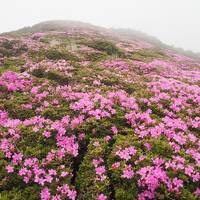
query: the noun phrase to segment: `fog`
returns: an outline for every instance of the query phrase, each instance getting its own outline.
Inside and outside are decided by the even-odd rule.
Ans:
[[[137,30],[142,31],[158,38],[163,42],[167,44],[172,45],[197,52],[200,52],[200,0],[0,0],[0,32],[5,32],[32,25],[39,22],[49,20],[58,19],[75,20],[92,23],[92,24],[106,27],[121,28],[131,28]]]

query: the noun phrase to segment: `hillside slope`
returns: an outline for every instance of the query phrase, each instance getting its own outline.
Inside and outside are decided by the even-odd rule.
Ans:
[[[58,200],[63,199],[76,200],[130,200],[163,199],[167,200],[178,199],[200,200],[200,72],[200,63],[196,60],[177,53],[162,46],[160,42],[148,37],[128,34],[115,30],[110,30],[79,22],[74,23],[70,22],[53,21],[43,23],[0,36],[0,200],[38,200]]]

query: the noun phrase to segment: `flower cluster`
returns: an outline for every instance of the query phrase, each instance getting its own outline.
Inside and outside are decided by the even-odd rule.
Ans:
[[[120,69],[121,70],[125,70],[125,71],[129,69],[129,65],[126,61],[120,60],[109,60],[111,61],[107,61],[103,63],[102,62],[102,66],[109,68]]]
[[[68,77],[70,77],[72,76],[72,72],[74,68],[68,61],[64,60],[53,61],[49,60],[43,60],[40,62],[34,63],[31,61],[29,61],[23,66],[28,69],[29,72],[33,72],[33,71],[38,69],[43,71],[44,73],[53,72],[58,72]]]
[[[106,179],[106,175],[105,174],[106,170],[104,165],[103,164],[103,159],[99,158],[100,159],[93,159],[93,161],[92,161],[95,168],[96,175],[96,177],[97,175],[96,180],[102,181]]]
[[[29,78],[30,76],[30,75],[26,73],[20,74],[10,71],[9,71],[5,73],[0,77],[0,87],[5,87],[9,92],[20,91],[24,91],[31,86],[32,82]]]

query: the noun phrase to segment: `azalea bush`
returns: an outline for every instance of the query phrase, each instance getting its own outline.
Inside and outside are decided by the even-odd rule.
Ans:
[[[46,52],[46,57],[51,60],[58,60],[62,59],[71,60],[77,60],[78,58],[70,53],[66,51],[62,52],[55,49],[51,49]]]
[[[145,41],[125,40],[99,32],[95,33],[88,30],[71,30],[67,32],[54,31],[36,32],[27,32],[22,38],[19,33],[17,40],[9,36],[0,36],[0,183],[0,199],[5,200],[39,200],[76,200],[113,200],[184,199],[196,200],[200,198],[200,84],[200,62],[167,50],[162,49],[157,50],[155,45]]]
[[[104,40],[97,40],[95,41],[89,42],[86,44],[90,47],[91,47],[100,51],[104,51],[105,52],[109,55],[116,55],[120,57],[123,57],[124,56],[124,52],[122,51],[117,47],[116,46],[114,43]]]
[[[98,199],[102,194],[106,199],[110,192],[109,189],[110,184],[109,179],[107,175],[107,170],[105,164],[104,158],[106,154],[108,143],[105,137],[104,141],[103,139],[95,139],[91,140],[89,145],[88,146],[87,154],[85,155],[84,159],[79,168],[79,170],[77,178],[77,183],[78,189],[80,192],[79,199]]]

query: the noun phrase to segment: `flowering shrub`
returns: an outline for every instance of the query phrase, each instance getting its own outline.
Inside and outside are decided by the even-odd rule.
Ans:
[[[23,121],[9,119],[7,113],[1,111],[1,116],[3,116],[3,120],[1,117],[1,125],[5,132],[2,132],[2,137],[4,134],[4,139],[1,140],[0,145],[1,150],[9,162],[10,163],[6,166],[6,170],[8,174],[16,173],[25,183],[37,184],[45,188],[41,190],[41,199],[49,199],[51,195],[50,193],[56,191],[51,191],[50,187],[56,187],[59,192],[58,197],[67,194],[69,199],[75,199],[76,192],[69,188],[68,184],[71,176],[72,169],[70,167],[72,160],[68,155],[66,158],[66,154],[71,155],[71,157],[76,157],[78,153],[78,145],[75,141],[74,136],[65,136],[65,131],[64,127],[68,125],[67,117],[63,118],[62,122],[57,121],[53,123],[49,120],[39,117],[30,118]],[[52,131],[55,131],[56,135],[56,144],[51,146],[48,140],[52,140]],[[47,145],[45,149],[44,147],[40,148],[36,151],[35,146],[38,142],[42,144],[42,141]],[[33,137],[33,133],[37,133],[37,137]],[[42,137],[39,137],[40,133]],[[49,126],[48,130],[46,128]],[[5,133],[8,131],[8,134]]]
[[[80,29],[71,29],[67,32],[47,31],[26,33],[22,38],[19,34],[18,40],[8,37],[0,37],[0,166],[0,199],[31,200],[76,200],[118,200],[178,199],[196,200],[200,198],[200,139],[199,135],[200,127],[200,63],[196,61],[168,50],[158,50],[150,43],[138,40],[128,41],[103,32],[95,32],[88,29]]]
[[[100,200],[107,199],[107,194],[108,196],[110,192],[109,189],[109,184],[110,186],[108,175],[107,177],[106,167],[104,163],[104,156],[106,152],[108,146],[107,142],[102,139],[101,140],[93,139],[95,140],[91,140],[89,145],[88,146],[88,151],[83,161],[80,166],[79,172],[77,177],[77,181],[78,187],[81,192],[79,198],[82,199],[93,199]]]
[[[128,70],[129,68],[129,66],[125,61],[121,60],[113,60],[105,62],[101,65],[105,66],[103,67],[114,68],[122,70]]]
[[[90,43],[89,41],[87,44],[88,46],[98,50],[100,51],[104,51],[105,52],[109,55],[117,55],[121,57],[123,57],[124,54],[123,51],[122,52],[119,48],[118,49],[114,43],[106,41],[107,40],[97,40]]]
[[[28,79],[30,76],[30,75],[26,73],[22,74],[18,74],[14,72],[10,71],[8,71],[1,76],[0,81],[0,86],[3,90],[4,87],[8,92],[21,91],[25,91],[31,84],[31,80]],[[26,79],[27,76],[27,80]]]

